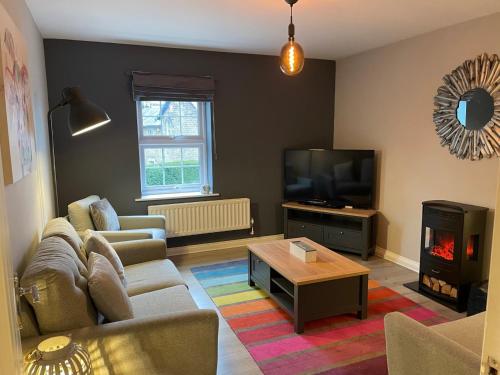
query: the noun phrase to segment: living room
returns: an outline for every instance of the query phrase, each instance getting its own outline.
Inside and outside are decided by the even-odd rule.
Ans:
[[[376,2],[279,0],[240,4],[219,0],[211,2],[148,0],[140,4],[110,0],[80,3],[34,0],[0,0],[1,52],[2,59],[0,129],[2,168],[0,187],[0,326],[0,373],[61,374],[423,374],[495,374],[500,368],[500,241],[498,163],[500,149],[500,63],[499,57],[500,5],[496,0],[423,2],[384,0]]]

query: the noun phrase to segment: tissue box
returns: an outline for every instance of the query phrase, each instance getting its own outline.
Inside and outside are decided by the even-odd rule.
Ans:
[[[312,262],[316,262],[317,256],[317,251],[309,245],[301,241],[291,241],[290,244],[290,253],[294,256],[307,263]]]

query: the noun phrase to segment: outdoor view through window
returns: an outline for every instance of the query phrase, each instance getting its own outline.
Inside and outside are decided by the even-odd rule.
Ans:
[[[208,185],[211,179],[209,175],[209,154],[210,144],[209,139],[210,129],[208,125],[210,120],[210,102],[149,101],[141,101],[137,103],[141,170],[141,187],[143,195],[162,194],[201,191],[203,185]]]

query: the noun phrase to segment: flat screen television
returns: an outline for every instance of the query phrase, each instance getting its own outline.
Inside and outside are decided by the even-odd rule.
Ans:
[[[308,150],[286,150],[284,156],[284,201],[297,201],[303,203],[334,207],[340,207],[351,206],[357,208],[373,208],[374,202],[375,169],[374,150],[321,150],[312,149]]]

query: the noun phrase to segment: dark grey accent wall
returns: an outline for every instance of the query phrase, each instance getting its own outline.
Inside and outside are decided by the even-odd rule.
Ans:
[[[256,235],[282,234],[282,153],[285,148],[331,148],[333,143],[335,75],[335,61],[307,60],[303,72],[297,77],[287,77],[280,72],[278,57],[89,42],[62,40],[45,40],[45,53],[50,106],[59,102],[61,89],[67,86],[79,86],[90,99],[105,108],[112,120],[112,124],[73,138],[66,127],[66,108],[54,114],[56,162],[60,205],[64,215],[68,203],[91,194],[96,194],[109,199],[119,214],[146,214],[148,204],[162,204],[167,202],[134,202],[140,195],[139,157],[135,103],[131,100],[129,72],[135,70],[172,74],[213,75],[216,81],[215,118],[218,159],[213,161],[214,191],[221,194],[220,198],[249,197],[252,202],[252,214],[256,222]],[[248,236],[245,231],[171,240],[170,246]]]

